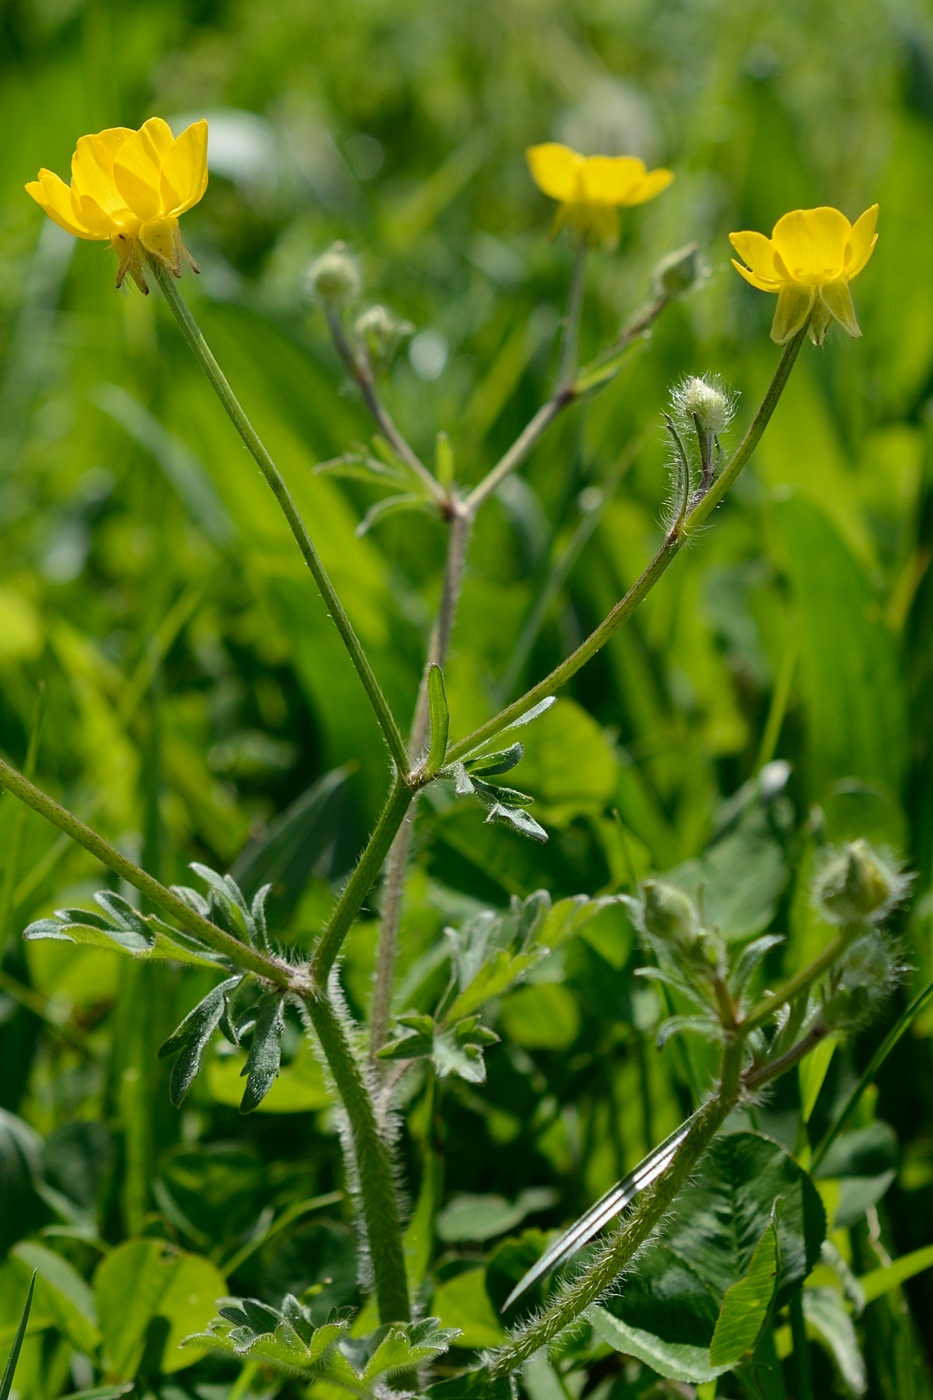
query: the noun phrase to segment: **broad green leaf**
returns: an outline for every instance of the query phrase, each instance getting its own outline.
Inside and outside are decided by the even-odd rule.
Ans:
[[[450,718],[443,673],[440,665],[432,664],[428,672],[428,692],[430,723],[430,737],[428,755],[425,767],[425,776],[431,776],[441,768],[446,756],[449,734]]]
[[[754,1350],[761,1330],[770,1312],[777,1282],[778,1246],[774,1223],[768,1225],[757,1246],[747,1272],[743,1278],[731,1286],[726,1293],[710,1346],[709,1357],[711,1365],[734,1367]]]
[[[681,1343],[667,1342],[648,1332],[630,1326],[599,1306],[591,1306],[584,1313],[599,1338],[615,1350],[639,1360],[667,1379],[695,1384],[714,1380],[731,1368],[727,1366],[716,1366],[711,1363],[707,1348]]]
[[[510,1232],[529,1215],[548,1209],[559,1200],[558,1193],[550,1188],[528,1188],[521,1192],[513,1203],[497,1195],[456,1195],[437,1216],[436,1227],[438,1237],[446,1243],[465,1241],[484,1241]]]
[[[469,1348],[497,1347],[504,1339],[504,1331],[495,1313],[485,1287],[483,1268],[471,1268],[440,1284],[435,1291],[430,1306],[444,1328],[458,1328],[463,1333],[457,1344]]]
[[[86,1282],[68,1260],[45,1246],[29,1241],[22,1241],[10,1252],[38,1274],[41,1310],[53,1318],[59,1330],[77,1350],[86,1355],[93,1355],[100,1340],[97,1314],[92,1291]]]
[[[500,1012],[500,1024],[506,1035],[512,1040],[528,1049],[566,1050],[578,1038],[581,1022],[580,1009],[576,998],[569,988],[558,983],[545,982],[521,987],[510,993],[503,1003]]]
[[[34,1273],[29,1285],[23,1307],[21,1318],[14,1338],[12,1347],[4,1367],[3,1375],[0,1379],[0,1400],[9,1400],[15,1373],[26,1331],[32,1305],[36,1277]]]
[[[227,1293],[226,1281],[213,1264],[203,1257],[171,1249],[158,1239],[138,1239],[119,1246],[103,1259],[94,1276],[93,1289],[110,1372],[128,1381],[136,1375],[154,1319],[160,1319],[165,1331],[159,1363],[163,1373],[170,1374],[194,1364],[203,1352],[194,1347],[181,1348],[186,1336],[206,1326],[216,1312],[217,1300]]]
[[[799,1287],[817,1261],[826,1230],[825,1214],[818,1192],[808,1176],[782,1147],[764,1136],[749,1132],[739,1132],[716,1138],[659,1234],[662,1242],[685,1260],[721,1297],[746,1274],[758,1243],[770,1223],[774,1201],[782,1200],[776,1220],[779,1266],[775,1306],[780,1308]]]
[[[798,1077],[801,1105],[801,1118],[804,1123],[808,1122],[814,1109],[836,1048],[835,1038],[827,1037],[818,1044],[815,1048],[798,1066]]]

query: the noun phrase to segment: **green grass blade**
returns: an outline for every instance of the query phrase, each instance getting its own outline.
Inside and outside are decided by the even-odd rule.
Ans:
[[[37,1271],[33,1271],[20,1322],[13,1343],[0,1383],[0,1400],[8,1400],[12,1387],[14,1375],[25,1336],[32,1303]]]

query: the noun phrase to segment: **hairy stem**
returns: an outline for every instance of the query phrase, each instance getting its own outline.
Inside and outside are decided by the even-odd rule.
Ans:
[[[345,937],[377,878],[393,841],[413,799],[413,791],[404,782],[397,780],[392,787],[376,826],[348,881],[318,942],[311,964],[311,976],[320,988],[326,987],[327,980]]]
[[[786,347],[765,397],[743,440],[706,495],[698,501],[667,535],[657,553],[638,580],[583,643],[545,678],[448,751],[449,762],[461,758],[497,734],[510,723],[567,683],[602,647],[638,608],[686,542],[694,536],[702,523],[721,501],[747,462],[758,443],[775,409],[806,334],[805,326]]]
[[[370,1053],[373,1058],[384,1043],[389,1023],[405,878],[413,834],[414,808],[406,814],[390,851],[386,871],[373,1000],[370,1021]],[[430,641],[417,699],[409,745],[410,761],[416,764],[428,735],[429,715],[427,679],[431,665],[445,664],[460,595],[473,517],[459,502],[455,502],[451,516],[442,594]]]
[[[181,295],[171,274],[157,260],[149,259],[152,272],[188,344],[244,443],[276,497],[301,553],[344,643],[362,683],[393,759],[400,773],[406,770],[406,749],[400,730],[368,659],[318,554],[310,534],[282,476],[232,390]]]
[[[348,1118],[359,1182],[361,1204],[372,1265],[380,1320],[383,1324],[411,1319],[401,1225],[390,1152],[379,1131],[371,1095],[339,1017],[326,994],[306,997],[307,1009]]]
[[[774,1079],[779,1077],[795,1066],[809,1054],[827,1035],[826,1027],[820,1022],[812,1027],[797,1043],[780,1056],[748,1071],[744,1077],[743,1082],[746,1089],[753,1092]]]
[[[330,305],[325,312],[334,345],[342,362],[356,383],[374,420],[397,454],[421,481],[438,504],[445,504],[448,495],[442,486],[417,455],[397,426],[378,395],[372,370],[367,357],[355,353],[348,339],[338,311]]]
[[[846,949],[864,930],[864,925],[850,924],[843,927],[839,934],[814,961],[791,978],[775,992],[762,999],[740,1023],[739,1030],[743,1036],[764,1023],[782,1006],[792,1002],[808,990],[838,959]]]
[[[259,953],[198,914],[178,896],[120,852],[103,837],[42,791],[0,757],[0,785],[41,815],[169,915],[184,929],[202,943],[229,959],[231,963],[281,987],[289,986],[291,970],[285,963]]]
[[[578,1320],[585,1310],[607,1291],[651,1234],[672,1204],[738,1100],[740,1084],[741,1045],[735,1042],[725,1049],[719,1090],[700,1112],[665,1173],[640,1196],[632,1212],[604,1243],[593,1262],[579,1273],[544,1312],[516,1332],[508,1343],[493,1353],[488,1364],[493,1375],[507,1374],[518,1369],[527,1359]]]

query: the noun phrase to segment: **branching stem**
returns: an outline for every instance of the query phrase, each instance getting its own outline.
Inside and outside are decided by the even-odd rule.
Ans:
[[[743,440],[710,489],[667,534],[658,551],[638,580],[583,643],[545,678],[448,751],[449,761],[461,758],[492,738],[510,723],[562,687],[590,660],[634,613],[687,541],[693,538],[710,513],[718,506],[750,458],[774,412],[806,334],[805,326],[786,347],[765,397]]]

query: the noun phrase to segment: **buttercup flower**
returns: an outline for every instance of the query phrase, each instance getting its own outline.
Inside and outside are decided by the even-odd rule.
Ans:
[[[770,239],[753,230],[730,234],[730,241],[746,266],[733,258],[734,267],[752,286],[779,296],[770,336],[782,346],[797,334],[810,316],[809,333],[814,344],[821,345],[831,321],[836,320],[851,337],[861,336],[848,284],[866,266],[877,240],[875,228],[878,214],[877,203],[863,213],[853,226],[840,211],[830,207],[794,211],[783,216],[776,224]]]
[[[120,127],[79,138],[72,162],[71,186],[44,168],[37,179],[24,187],[51,219],[71,234],[82,239],[110,242],[120,259],[116,286],[121,286],[127,271],[145,294],[148,290],[143,274],[141,249],[180,277],[183,263],[198,271],[181,238],[177,217],[201,200],[207,185],[207,121],[201,119],[174,138],[166,121],[152,117],[137,131]]]
[[[555,232],[568,223],[585,239],[612,247],[618,241],[618,208],[641,204],[661,193],[674,179],[673,173],[662,168],[648,172],[643,161],[633,156],[610,157],[604,156],[585,157],[558,143],[546,143],[528,148],[526,155],[533,179],[543,193],[561,202],[555,221]]]

